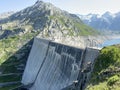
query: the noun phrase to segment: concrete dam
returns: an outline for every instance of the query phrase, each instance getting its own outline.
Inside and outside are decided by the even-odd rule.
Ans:
[[[90,75],[93,69],[94,61],[98,55],[99,54],[99,50],[90,48],[83,49],[65,45],[47,40],[38,38],[35,38],[34,41],[26,66],[22,79],[22,84],[29,90],[83,90],[87,84],[88,79],[89,81]]]

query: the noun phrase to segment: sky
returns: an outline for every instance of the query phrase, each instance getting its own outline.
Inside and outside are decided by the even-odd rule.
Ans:
[[[90,13],[102,14],[106,12],[107,11],[112,12],[110,13],[115,13],[120,11],[120,0],[43,0],[41,1],[49,2],[62,9],[63,10],[65,10],[71,13],[79,14],[83,14],[84,15]],[[0,13],[2,13],[10,11],[18,11],[23,9],[34,4],[37,0],[1,0],[0,3]]]

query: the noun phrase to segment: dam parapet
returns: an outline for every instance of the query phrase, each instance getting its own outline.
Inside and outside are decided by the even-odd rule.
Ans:
[[[88,80],[89,80],[91,72],[92,72],[94,64],[94,60],[95,60],[99,53],[99,50],[97,49],[88,48],[84,49],[82,48],[78,48],[61,44],[47,40],[38,38],[35,38],[34,41],[26,66],[22,79],[22,81],[21,81],[24,86],[28,86],[30,87],[26,87],[30,90],[69,90],[69,88],[71,89],[80,90],[84,89],[84,88],[86,85]]]

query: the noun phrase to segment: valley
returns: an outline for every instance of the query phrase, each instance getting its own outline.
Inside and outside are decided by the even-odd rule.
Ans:
[[[108,12],[100,16],[95,14],[91,14],[84,16],[80,15],[72,14],[57,7],[50,3],[44,2],[38,0],[36,3],[26,8],[16,12],[11,12],[5,13],[0,15],[0,90],[119,90],[120,82],[120,39],[119,31],[120,27],[119,22],[119,13],[113,14]]]

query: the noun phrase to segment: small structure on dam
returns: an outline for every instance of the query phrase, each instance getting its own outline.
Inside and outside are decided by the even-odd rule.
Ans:
[[[92,66],[94,65],[94,61],[95,59],[99,53],[100,52],[96,49],[86,48],[88,49],[82,49],[64,45],[62,44],[56,43],[51,41],[38,38],[35,38],[34,41],[30,54],[28,58],[27,64],[22,78],[22,84],[24,84],[24,86],[30,90],[67,90],[71,89],[80,90],[84,89],[85,86],[87,82],[88,79],[89,81],[90,74],[92,70]]]

